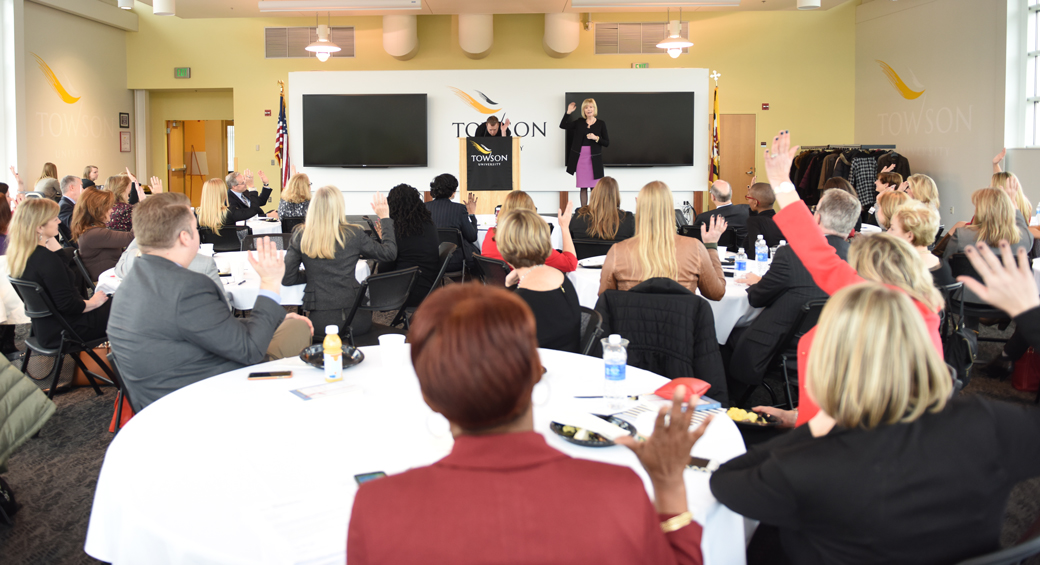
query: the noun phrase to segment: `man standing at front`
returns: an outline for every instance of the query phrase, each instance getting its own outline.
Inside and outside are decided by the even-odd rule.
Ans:
[[[137,259],[115,294],[108,325],[108,336],[134,409],[139,411],[170,392],[212,376],[264,361],[298,355],[310,343],[313,332],[309,320],[295,314],[287,314],[280,304],[279,292],[284,271],[284,262],[273,243],[265,238],[258,243],[257,258],[250,252],[247,257],[261,279],[260,290],[249,318],[233,318],[222,291],[210,278],[187,269],[199,249],[199,236],[189,200],[180,193],[163,193],[151,197],[136,206],[133,212],[136,240],[143,255]]]

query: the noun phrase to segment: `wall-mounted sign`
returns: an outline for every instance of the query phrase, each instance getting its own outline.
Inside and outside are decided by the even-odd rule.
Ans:
[[[130,118],[129,113],[119,113],[119,125],[121,129],[128,129],[130,126]]]
[[[186,79],[190,78],[190,67],[179,67],[174,69],[174,78],[181,78]]]
[[[120,147],[120,152],[131,152],[131,132],[127,131],[119,131]]]
[[[649,68],[649,63],[632,63],[632,68]]]
[[[762,110],[769,110],[769,103],[763,103],[762,106]]]
[[[264,116],[267,117],[271,116],[272,115],[272,111],[270,110],[264,110]]]

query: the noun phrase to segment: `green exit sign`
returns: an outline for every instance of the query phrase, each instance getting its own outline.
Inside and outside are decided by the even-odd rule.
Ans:
[[[649,68],[649,63],[632,63],[632,68],[640,68],[642,69]]]
[[[190,67],[182,67],[174,69],[174,78],[181,78],[185,79],[190,78]]]

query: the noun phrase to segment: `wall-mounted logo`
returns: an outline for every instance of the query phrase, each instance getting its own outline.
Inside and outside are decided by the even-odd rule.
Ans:
[[[73,104],[80,100],[81,97],[70,94],[65,86],[63,85],[54,72],[44,60],[36,54],[32,53],[41,71],[47,79],[51,86],[64,103]]]
[[[483,103],[474,97],[462,90],[454,87],[449,87],[456,95],[475,110],[483,114],[493,114],[498,112],[501,108],[492,108],[488,106],[498,106],[498,104],[492,100],[482,92],[475,90],[477,94],[483,101]]]
[[[492,151],[486,147],[471,140],[470,142],[476,150],[485,155],[489,155]]]
[[[880,60],[875,60],[879,65],[891,84],[904,99],[911,100],[919,97],[926,91],[916,80],[911,70],[911,76],[913,81],[917,87],[921,88],[918,92],[909,87],[890,65]]]

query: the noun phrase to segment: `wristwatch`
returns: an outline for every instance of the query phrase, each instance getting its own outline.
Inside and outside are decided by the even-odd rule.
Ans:
[[[792,183],[788,181],[784,181],[776,188],[773,189],[775,194],[781,193],[794,192],[795,191],[795,187]]]

